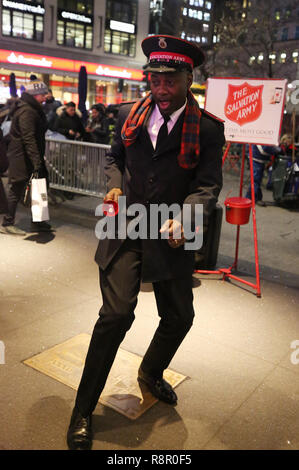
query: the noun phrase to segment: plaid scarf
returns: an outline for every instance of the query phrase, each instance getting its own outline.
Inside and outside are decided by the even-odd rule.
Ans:
[[[200,152],[199,145],[200,123],[201,114],[199,106],[192,93],[188,90],[187,101],[183,125],[180,154],[178,156],[178,162],[181,167],[185,169],[192,169],[197,165]],[[140,130],[148,114],[154,105],[154,101],[150,92],[148,95],[135,103],[132,108],[122,128],[121,134],[124,145],[127,147],[133,144],[137,138]]]

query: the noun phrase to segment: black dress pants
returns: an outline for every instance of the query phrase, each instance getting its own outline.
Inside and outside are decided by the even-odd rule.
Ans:
[[[8,207],[7,197],[6,194],[4,186],[0,174],[0,213],[7,213]]]
[[[135,317],[134,314],[141,281],[142,251],[140,241],[126,240],[112,262],[105,271],[100,270],[100,283],[103,300],[103,305],[99,313],[99,318],[95,325],[87,354],[84,368],[76,399],[76,405],[83,417],[91,414],[96,406],[115,358],[118,349],[127,332],[130,328]],[[168,280],[153,283],[154,290],[160,321],[157,329],[141,364],[143,371],[156,378],[161,378],[192,324],[194,315],[192,285],[192,276],[189,278]]]
[[[7,200],[8,209],[3,218],[3,222],[2,224],[3,226],[14,225],[17,206],[23,195],[27,180],[23,180],[25,181],[22,181],[11,183],[8,193]]]

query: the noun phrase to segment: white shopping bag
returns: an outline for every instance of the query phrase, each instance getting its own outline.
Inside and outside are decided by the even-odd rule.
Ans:
[[[47,193],[47,186],[45,178],[33,178],[31,182],[31,202],[32,222],[40,222],[44,221],[49,220],[48,198]]]

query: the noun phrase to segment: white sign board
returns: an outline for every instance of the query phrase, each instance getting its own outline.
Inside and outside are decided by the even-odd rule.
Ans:
[[[224,121],[226,140],[231,142],[248,143],[268,145],[278,145],[283,114],[287,80],[275,79],[221,78],[211,78],[207,80],[207,87],[205,105],[205,110],[216,116]]]

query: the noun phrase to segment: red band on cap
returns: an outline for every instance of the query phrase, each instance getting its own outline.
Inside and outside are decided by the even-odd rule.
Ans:
[[[169,52],[152,52],[149,57],[150,61],[154,60],[157,61],[171,61],[187,63],[191,65],[193,68],[193,60],[189,57],[181,54]]]

